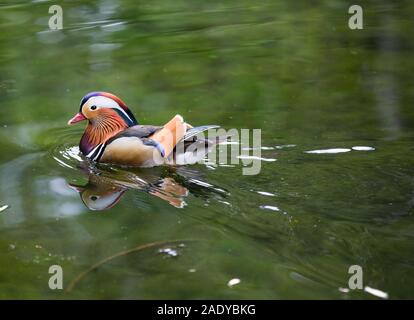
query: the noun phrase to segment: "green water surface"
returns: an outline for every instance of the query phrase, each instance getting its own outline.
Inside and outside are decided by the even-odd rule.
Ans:
[[[349,1],[192,1],[188,0],[162,1],[105,0],[97,1],[22,1],[0,0],[0,208],[0,298],[109,299],[135,298],[140,299],[345,299],[414,298],[414,37],[414,1],[363,1],[364,30],[349,30]],[[262,129],[262,159],[259,175],[243,176],[243,163],[231,165],[198,164],[184,168],[127,169],[114,166],[89,166],[76,149],[85,125],[67,127],[67,120],[78,111],[80,98],[89,91],[112,91],[125,101],[142,124],[163,124],[178,112],[193,125],[218,124],[225,128]],[[63,10],[63,31],[49,31],[49,5],[60,4]],[[350,265],[362,266],[364,290],[347,290]],[[50,265],[62,266],[64,290],[50,290],[48,285]],[[102,260],[98,266],[76,281],[77,276]],[[231,280],[240,279],[239,284],[229,285]]]

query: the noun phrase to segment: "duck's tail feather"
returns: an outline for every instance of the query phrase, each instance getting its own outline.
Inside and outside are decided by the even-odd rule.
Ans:
[[[188,141],[192,138],[194,137],[198,134],[205,131],[213,129],[217,129],[221,127],[217,125],[203,125],[205,126],[192,127],[188,129],[186,133],[182,139],[182,141]]]
[[[206,125],[189,129],[186,134],[183,138],[177,145],[174,149],[172,155],[171,160],[172,164],[181,165],[194,164],[205,158],[205,157],[216,145],[226,141],[231,135],[227,135],[208,137],[209,138],[200,137],[199,134],[205,131],[212,129],[217,129],[221,126],[213,125]]]

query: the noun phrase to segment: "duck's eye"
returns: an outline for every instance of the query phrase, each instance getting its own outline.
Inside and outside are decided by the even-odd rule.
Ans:
[[[92,196],[89,198],[93,201],[95,201],[99,198],[96,196]]]
[[[96,110],[97,108],[97,106],[95,105],[93,105],[89,108],[92,110]]]

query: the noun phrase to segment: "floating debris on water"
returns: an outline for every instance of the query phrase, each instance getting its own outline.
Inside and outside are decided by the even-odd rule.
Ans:
[[[240,279],[236,278],[232,279],[226,284],[230,287],[234,286],[240,283],[241,281]]]
[[[285,145],[279,145],[274,148],[279,149],[292,148],[297,146],[294,144],[287,144]]]
[[[269,192],[261,191],[257,191],[258,194],[266,196],[274,197],[276,195],[274,194]]]
[[[255,156],[243,155],[241,155],[236,158],[238,158],[244,160],[242,159],[251,160],[257,160],[271,162],[277,161],[277,159],[270,158],[266,158]]]
[[[166,248],[164,249],[159,249],[159,252],[162,253],[167,254],[167,255],[175,257],[178,256],[178,252],[175,250],[170,248]]]
[[[250,151],[253,150],[274,150],[274,148],[273,147],[269,147],[263,146],[261,147],[243,147],[242,150]]]
[[[275,206],[265,205],[261,205],[260,208],[262,209],[276,211],[280,211],[280,209],[279,208]]]
[[[0,212],[1,212],[9,208],[11,206],[7,205],[2,205],[4,206],[0,206]]]
[[[232,206],[231,203],[227,202],[228,201],[218,200],[218,202],[222,203],[229,206]]]
[[[354,146],[353,145],[352,150],[359,151],[374,151],[375,149],[374,147],[364,146]]]
[[[375,149],[374,147],[366,146],[353,146],[351,149],[347,148],[335,148],[325,149],[315,150],[305,151],[305,153],[312,154],[329,154],[344,153],[352,151],[352,150],[357,151],[374,151]]]
[[[378,289],[372,288],[368,286],[367,285],[364,289],[364,291],[377,297],[385,299],[388,299],[388,295],[387,293],[382,291]]]
[[[331,154],[342,153],[349,152],[352,150],[348,148],[333,148],[331,149],[325,149],[317,150],[305,151],[305,153],[314,154]]]

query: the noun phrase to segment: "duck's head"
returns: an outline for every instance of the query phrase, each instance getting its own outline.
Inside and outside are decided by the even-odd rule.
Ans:
[[[80,150],[86,155],[96,146],[106,141],[121,131],[138,123],[133,114],[122,100],[113,94],[106,92],[90,92],[81,99],[79,112],[72,118],[68,122],[69,126],[84,120],[88,120],[88,124],[80,143]]]
[[[128,127],[138,124],[133,114],[122,100],[113,94],[106,92],[90,92],[81,99],[79,112],[73,118],[68,121],[69,125],[85,120],[89,120],[89,123],[93,125],[99,125],[107,119],[111,119],[118,122],[121,126]]]
[[[124,194],[128,189],[124,187],[108,182],[101,178],[100,180],[98,176],[90,176],[89,181],[86,185],[68,184],[71,188],[78,192],[82,201],[90,210],[94,210],[98,211],[105,210],[111,208],[117,204]]]

